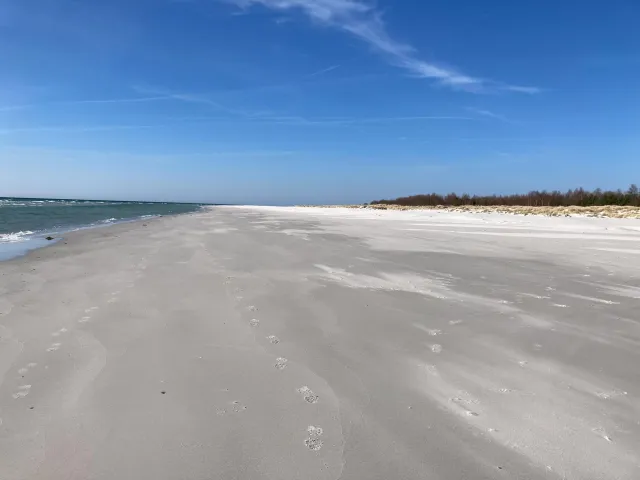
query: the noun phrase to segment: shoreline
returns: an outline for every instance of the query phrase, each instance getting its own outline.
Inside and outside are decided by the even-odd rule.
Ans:
[[[80,234],[97,230],[109,229],[125,225],[135,224],[139,222],[145,222],[149,223],[164,218],[169,218],[174,216],[187,215],[206,211],[206,207],[202,206],[199,210],[188,212],[164,215],[159,215],[145,216],[137,218],[120,220],[105,224],[95,224],[77,227],[72,227],[68,230],[45,232],[39,232],[35,235],[23,241],[15,242],[4,242],[0,243],[0,264],[27,257],[35,252],[50,248],[61,242],[65,242],[67,238]],[[52,236],[54,240],[46,240],[46,236]]]

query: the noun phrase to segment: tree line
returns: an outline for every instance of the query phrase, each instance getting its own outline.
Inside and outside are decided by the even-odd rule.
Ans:
[[[564,192],[558,191],[534,191],[524,194],[498,195],[483,196],[451,193],[444,195],[433,193],[401,197],[391,200],[379,200],[371,202],[372,205],[379,204],[410,206],[435,206],[439,205],[450,206],[476,205],[481,206],[603,206],[607,205],[630,206],[640,206],[640,194],[637,186],[633,184],[625,191],[618,189],[617,191],[596,189],[592,191],[579,188]]]

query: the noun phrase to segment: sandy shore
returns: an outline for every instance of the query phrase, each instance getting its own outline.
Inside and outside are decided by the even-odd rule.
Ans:
[[[351,479],[639,479],[640,473],[640,227],[636,219],[552,218],[472,213],[242,207],[219,207],[200,213],[73,233],[65,241],[0,265],[0,480]]]
[[[439,205],[435,206],[406,206],[391,204],[370,204],[365,205],[344,205],[322,206],[303,206],[299,208],[323,208],[382,210],[405,211],[442,211],[454,213],[492,213],[518,215],[536,215],[554,217],[592,217],[607,218],[640,219],[640,207],[608,205],[583,207],[579,206],[477,206],[470,205],[454,206]]]

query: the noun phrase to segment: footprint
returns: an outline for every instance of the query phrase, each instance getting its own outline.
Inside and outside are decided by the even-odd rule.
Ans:
[[[462,323],[462,320],[452,320],[448,322],[450,323],[448,324],[453,325],[457,325]]]
[[[278,344],[280,341],[278,337],[274,335],[269,335],[271,336],[266,337],[270,342],[270,343],[274,344]]]
[[[517,295],[538,299],[549,299],[552,297],[528,293],[520,293]]]
[[[477,405],[481,402],[476,399],[469,396],[467,392],[460,392],[460,394],[465,396],[460,396],[451,398],[450,401],[458,406],[463,409],[466,415],[476,417],[480,415],[471,409],[471,405]]]
[[[90,316],[86,316],[82,317],[79,321],[79,323],[84,323],[88,322],[91,318]]]
[[[36,367],[38,363],[34,363],[32,362],[23,367],[18,370],[18,374],[22,376],[26,375],[30,369]]]
[[[249,305],[248,310],[254,312],[258,310],[258,308],[254,306],[250,306]]]
[[[554,307],[563,308],[568,308],[568,306],[564,304],[554,304],[556,303],[552,304]]]
[[[598,428],[593,428],[592,431],[610,443],[612,443],[613,442],[611,438],[607,433],[603,427],[596,427]]]
[[[45,351],[50,352],[55,351],[59,349],[61,345],[61,343],[54,343]]]
[[[236,400],[229,403],[232,405],[233,410],[235,413],[239,413],[245,410],[247,410],[248,406],[244,405],[239,401]]]
[[[442,346],[438,344],[435,344],[431,346],[431,350],[432,352],[437,354],[442,352]]]
[[[61,328],[60,330],[52,333],[51,335],[55,337],[59,336],[63,333],[67,332],[68,330],[65,328]]]
[[[95,306],[85,309],[85,313],[90,313],[98,309],[98,307]]]
[[[317,403],[319,399],[318,395],[314,394],[314,392],[309,388],[310,387],[304,386],[297,389],[297,392],[302,395],[307,402],[313,404]]]
[[[288,361],[287,359],[283,357],[280,357],[276,359],[275,368],[282,370],[285,368],[286,368]]]
[[[439,373],[437,367],[434,365],[423,365],[424,369],[426,370],[427,374],[435,376],[439,376]]]
[[[31,385],[25,385],[18,387],[18,392],[17,392],[12,395],[14,399],[24,398],[28,395],[31,388]]]
[[[442,333],[441,330],[437,329],[431,329],[427,331],[430,336],[436,336],[441,334]]]
[[[319,451],[323,445],[323,441],[319,437],[323,435],[323,429],[319,427],[310,426],[306,429],[309,436],[305,441],[305,445],[312,451]]]
[[[260,322],[258,319],[253,319],[249,321],[249,325],[254,328],[259,326]]]
[[[596,395],[600,398],[607,400],[605,399],[615,398],[615,397],[627,395],[626,391],[619,390],[615,389],[617,390],[605,391],[597,392]]]

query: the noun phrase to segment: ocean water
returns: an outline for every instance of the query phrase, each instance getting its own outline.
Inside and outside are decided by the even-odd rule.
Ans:
[[[36,199],[22,198],[0,198],[0,260],[5,260],[25,253],[29,250],[43,246],[49,243],[44,237],[51,236],[55,237],[64,233],[76,230],[104,226],[138,219],[192,212],[202,208],[201,204],[153,203],[86,200]]]

